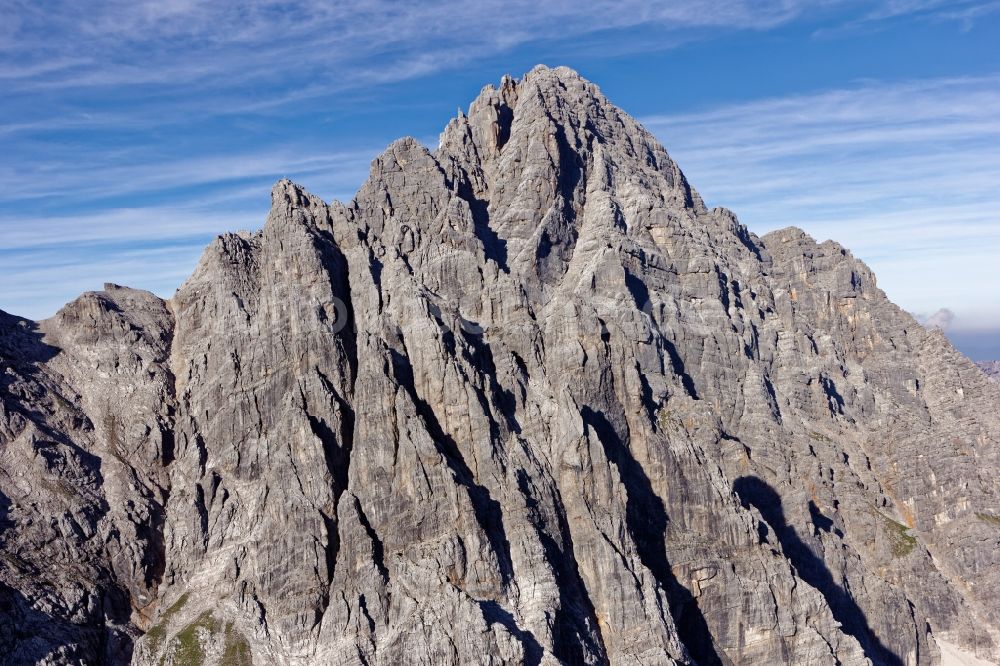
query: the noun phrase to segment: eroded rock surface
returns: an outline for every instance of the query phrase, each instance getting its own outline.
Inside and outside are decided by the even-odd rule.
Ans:
[[[708,209],[655,138],[571,70],[542,68],[487,89],[444,132],[435,152],[404,138],[380,155],[353,202],[327,204],[286,180],[274,186],[271,213],[260,232],[220,236],[207,250],[193,275],[169,301],[114,285],[83,295],[46,322],[0,317],[0,461],[0,650],[4,663],[269,664],[776,664],[936,664],[938,639],[985,660],[1000,659],[1000,388],[945,341],[887,300],[869,269],[843,248],[790,228],[757,238],[726,209]]]

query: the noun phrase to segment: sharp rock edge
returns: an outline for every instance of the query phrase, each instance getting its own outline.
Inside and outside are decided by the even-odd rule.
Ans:
[[[486,87],[468,110],[447,124],[436,151],[402,138],[380,155],[353,202],[327,204],[287,181],[276,184],[266,225],[257,233],[222,235],[208,247],[194,273],[170,300],[116,285],[84,295],[44,322],[0,316],[0,661],[5,664],[556,664],[936,664],[939,640],[986,661],[1000,658],[1000,388],[946,342],[888,301],[868,268],[835,242],[818,243],[794,227],[757,238],[727,210],[707,208],[657,140],[574,71],[538,67],[521,79]]]

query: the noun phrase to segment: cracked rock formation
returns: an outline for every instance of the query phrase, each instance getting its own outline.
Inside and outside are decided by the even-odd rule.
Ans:
[[[273,187],[271,212],[260,232],[222,235],[208,247],[194,273],[170,300],[116,285],[81,296],[45,322],[0,315],[0,664],[777,664],[940,664],[939,642],[989,662],[1000,658],[1000,385],[886,298],[869,269],[842,247],[790,227],[758,238],[725,209],[707,207],[656,139],[571,70],[537,67],[518,82],[506,77],[447,125],[434,152],[407,138],[394,143],[372,163],[370,177],[350,203],[325,203],[286,180]]]

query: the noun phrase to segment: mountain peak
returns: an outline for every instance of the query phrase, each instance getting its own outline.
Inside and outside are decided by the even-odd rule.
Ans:
[[[0,643],[16,663],[229,663],[584,663],[733,664],[822,663],[934,666],[937,640],[993,660],[1000,656],[1000,564],[995,550],[1000,519],[1000,386],[885,298],[869,269],[843,248],[790,227],[758,238],[724,208],[707,209],[657,139],[570,69],[541,67],[487,88],[446,127],[433,152],[410,138],[398,139],[373,161],[370,176],[349,204],[327,204],[286,179],[273,186],[271,211],[260,232],[218,237],[170,302],[117,286],[82,297],[38,326],[0,313],[0,562]]]
[[[606,99],[598,87],[568,68],[538,66],[518,81],[504,76],[499,86],[486,86],[467,111],[451,121],[443,132],[435,157],[467,191],[467,198],[485,213],[477,226],[496,245],[504,246],[512,264],[535,270],[544,285],[567,268],[588,219],[599,227],[617,229],[629,236],[642,236],[668,219],[680,224],[696,224],[695,219],[707,216],[708,211],[660,143],[637,122]],[[639,210],[620,204],[639,190],[645,198]]]

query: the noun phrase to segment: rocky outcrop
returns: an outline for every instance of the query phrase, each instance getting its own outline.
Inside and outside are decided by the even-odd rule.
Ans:
[[[935,331],[927,331],[883,295],[869,269],[834,242],[818,243],[796,228],[756,237],[724,209],[708,209],[655,138],[571,70],[538,67],[519,81],[504,78],[447,125],[435,152],[404,138],[382,153],[353,202],[327,204],[286,180],[276,184],[263,230],[220,237],[207,249],[194,274],[169,301],[110,284],[37,324],[5,315],[0,323],[3,410],[0,414],[0,651],[7,663],[322,664],[466,663],[939,664],[937,639],[982,659],[1000,659],[1000,454],[997,410],[1000,390]]]
[[[164,565],[162,534],[172,442],[172,377],[168,365],[173,320],[163,301],[147,293],[107,284],[104,292],[84,295],[41,324],[0,314],[0,355],[4,370],[0,385],[0,613],[4,618],[0,632],[0,652],[5,663],[128,663],[135,641],[152,616]]]

